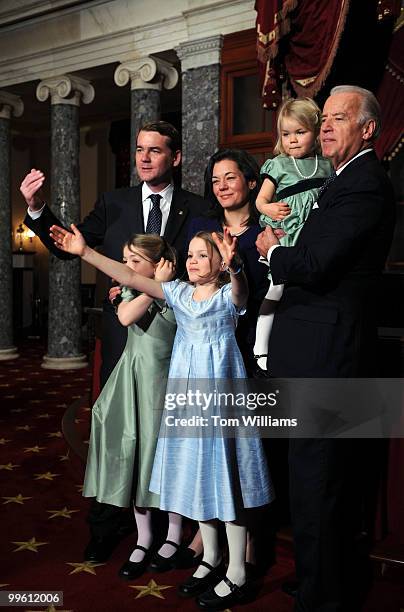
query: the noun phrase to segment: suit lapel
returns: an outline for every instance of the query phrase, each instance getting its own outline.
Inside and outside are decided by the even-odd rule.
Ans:
[[[187,204],[187,198],[185,192],[181,189],[174,188],[170,211],[164,235],[165,238],[169,244],[173,244],[189,213],[189,210]]]
[[[129,212],[129,226],[131,233],[138,233],[142,234],[145,233],[143,214],[142,197],[142,188],[141,184],[134,187],[130,190],[130,202],[127,208]]]

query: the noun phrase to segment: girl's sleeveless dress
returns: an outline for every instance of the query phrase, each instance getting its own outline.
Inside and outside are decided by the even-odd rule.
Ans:
[[[162,398],[161,391],[153,382],[158,378],[163,380],[167,378],[176,325],[174,313],[162,300],[154,301],[142,319],[128,327],[128,339],[122,355],[93,407],[91,433],[83,493],[84,497],[96,497],[99,502],[128,508],[133,497],[138,507],[159,507],[158,496],[150,492],[149,486],[159,429],[161,412],[159,404]],[[122,299],[128,302],[138,295],[134,290],[123,288]]]
[[[271,159],[268,159],[263,165],[260,172],[263,179],[268,178],[275,186],[276,201],[286,202],[292,211],[283,221],[275,221],[265,215],[260,215],[260,223],[262,227],[270,226],[274,229],[283,229],[287,234],[280,239],[280,245],[289,247],[294,245],[318,195],[319,190],[332,171],[332,166],[329,160],[319,155],[317,172],[311,179],[305,179],[300,176],[291,157],[286,155],[279,155]],[[309,177],[315,168],[315,157],[311,157],[295,160],[301,173]]]
[[[242,514],[243,508],[257,507],[269,503],[274,497],[261,440],[258,436],[229,438],[223,437],[217,428],[210,428],[209,435],[198,435],[183,437],[168,430],[165,419],[169,411],[164,410],[151,480],[150,489],[160,495],[160,508],[197,520],[204,521],[217,518],[223,521],[232,521]],[[174,343],[166,394],[195,390],[206,380],[205,390],[214,388],[214,381],[237,379],[243,379],[246,375],[242,357],[235,340],[235,330],[239,314],[231,299],[231,287],[229,283],[215,293],[210,299],[198,302],[193,300],[194,286],[178,280],[162,284],[167,303],[174,311],[177,322],[177,331]],[[209,419],[210,412],[201,410],[201,415]]]

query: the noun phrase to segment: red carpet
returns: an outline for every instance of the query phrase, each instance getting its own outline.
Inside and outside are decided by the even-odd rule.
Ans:
[[[88,503],[80,494],[84,471],[83,460],[76,454],[83,446],[72,441],[75,451],[69,448],[62,432],[62,419],[68,407],[76,408],[75,436],[85,440],[88,436],[90,414],[87,399],[91,384],[90,369],[60,372],[41,369],[40,364],[44,349],[36,344],[27,344],[21,350],[21,357],[13,362],[0,362],[0,482],[0,513],[1,529],[0,552],[0,590],[64,591],[64,605],[33,607],[24,604],[20,609],[27,610],[86,612],[90,609],[100,612],[135,610],[197,610],[194,600],[181,600],[176,594],[176,586],[189,575],[190,570],[174,571],[163,574],[147,574],[133,582],[127,583],[118,578],[117,571],[126,559],[135,539],[134,535],[123,541],[108,563],[95,566],[83,563],[83,551],[88,539],[86,519]],[[238,609],[252,611],[292,612],[294,602],[280,590],[283,580],[293,577],[293,561],[289,545],[281,542],[277,548],[277,561],[270,571],[256,601]],[[399,612],[404,609],[404,571],[389,569],[382,578],[379,565],[376,582],[366,605],[365,612]],[[72,442],[67,416],[64,421],[64,431]]]

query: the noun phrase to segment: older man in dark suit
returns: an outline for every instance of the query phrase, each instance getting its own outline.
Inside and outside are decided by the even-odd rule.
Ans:
[[[373,150],[373,143],[380,129],[379,105],[371,92],[355,86],[340,86],[333,89],[324,106],[320,138],[324,155],[330,158],[336,173],[318,198],[295,246],[287,248],[281,246],[269,227],[257,239],[258,250],[268,260],[274,284],[285,283],[285,290],[276,313],[269,345],[268,370],[276,377],[329,378],[368,376],[373,372],[376,329],[372,307],[392,237],[395,207],[392,187]],[[347,475],[352,469],[354,441],[347,440],[294,438],[290,440],[289,462],[291,511],[294,535],[297,573],[300,583],[296,599],[296,611],[301,612],[339,612],[359,609],[347,587],[346,574],[348,559],[350,525],[349,516],[355,511],[347,505]]]
[[[136,169],[142,183],[134,187],[123,188],[102,194],[92,211],[78,226],[89,246],[94,247],[102,244],[104,255],[119,261],[122,259],[122,247],[132,234],[156,232],[164,236],[169,243],[177,249],[179,256],[178,268],[180,272],[184,269],[185,251],[187,247],[187,234],[189,221],[205,212],[209,205],[202,197],[175,186],[173,182],[173,172],[181,163],[180,136],[175,127],[163,120],[144,125],[137,135],[136,160]],[[50,251],[58,258],[71,258],[55,247],[49,235],[49,229],[53,224],[61,225],[59,220],[40,196],[40,189],[45,179],[41,171],[34,169],[24,178],[20,189],[29,207],[24,223],[32,229]],[[119,539],[120,513],[115,507],[94,502],[89,516],[89,520],[92,537],[85,551],[85,559],[93,561],[106,561]],[[119,358],[126,343],[127,329],[120,324],[112,307],[106,299],[103,309],[103,327],[101,384],[104,384]]]

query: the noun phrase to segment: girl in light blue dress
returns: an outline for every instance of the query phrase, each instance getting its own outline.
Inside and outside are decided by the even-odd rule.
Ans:
[[[193,575],[179,587],[179,594],[185,597],[198,596],[199,605],[207,609],[224,609],[240,601],[246,594],[245,560],[246,542],[245,509],[259,507],[269,503],[274,497],[260,437],[241,437],[229,438],[210,430],[209,435],[169,435],[162,425],[149,489],[160,496],[160,508],[186,516],[199,521],[204,551],[203,560]],[[244,310],[248,295],[248,286],[241,264],[236,255],[236,240],[225,227],[224,236],[200,232],[191,240],[186,266],[190,282],[176,281],[159,283],[152,279],[143,277],[124,266],[99,254],[87,246],[79,231],[72,224],[73,234],[62,228],[52,226],[52,235],[59,248],[77,255],[126,286],[134,288],[156,298],[164,299],[174,312],[177,324],[166,394],[178,397],[177,393],[198,388],[197,381],[209,381],[208,390],[213,390],[212,381],[244,379],[246,375],[242,357],[235,338],[235,333],[238,317]],[[229,564],[227,573],[221,581],[222,558],[218,540],[218,521],[225,521],[229,552]],[[162,418],[167,430],[169,427],[165,411]]]

